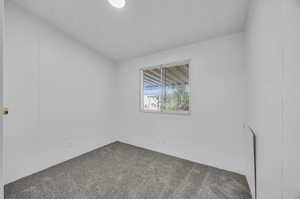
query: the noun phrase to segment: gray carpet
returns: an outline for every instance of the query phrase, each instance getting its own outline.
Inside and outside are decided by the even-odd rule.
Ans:
[[[122,143],[116,142],[63,163],[12,183],[5,186],[5,199],[251,199],[249,188],[245,177],[238,174],[195,163]]]

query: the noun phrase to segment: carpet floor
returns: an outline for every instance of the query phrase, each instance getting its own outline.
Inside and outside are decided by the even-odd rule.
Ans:
[[[5,186],[5,199],[252,199],[249,189],[245,176],[170,156],[118,142],[111,144],[98,149],[40,172],[11,183]]]

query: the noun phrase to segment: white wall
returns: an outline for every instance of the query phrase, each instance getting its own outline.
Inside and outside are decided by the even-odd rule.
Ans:
[[[258,148],[258,198],[268,198],[277,199],[281,198],[282,190],[282,110],[282,100],[281,96],[282,92],[282,53],[281,32],[280,34],[282,15],[281,0],[254,0],[252,3],[247,26],[247,36],[248,90],[248,119],[249,125],[257,132]]]
[[[3,106],[3,40],[4,34],[3,36],[4,28],[4,1],[2,0],[0,0],[0,110],[2,110]],[[3,191],[3,120],[1,115],[0,118],[0,199],[2,199],[4,198]]]
[[[284,57],[284,68],[283,72],[284,86],[284,124],[284,141],[285,145],[284,150],[284,180],[283,184],[284,194],[284,199],[300,199],[300,185],[299,181],[300,177],[300,158],[299,160],[300,145],[300,107],[300,58],[299,54],[300,50],[300,0],[289,0],[284,3],[285,25],[286,32],[284,36],[285,40]]]
[[[30,174],[111,142],[115,140],[112,134],[112,127],[114,123],[111,110],[113,106],[112,97],[114,86],[113,74],[115,73],[115,67],[112,63],[51,26],[19,8],[10,2],[6,6],[7,17],[6,22],[6,34],[4,80],[5,105],[10,108],[10,114],[4,119],[5,160],[5,183],[9,182]]]
[[[299,118],[300,108],[299,103],[300,99],[299,80],[300,71],[299,67],[300,61],[299,57],[300,45],[300,41],[299,37],[300,33],[300,0],[252,0],[247,27],[246,48],[247,49],[248,75],[248,123],[255,129],[258,136],[258,198],[287,199],[297,199],[300,197],[299,172],[300,167],[299,154],[300,149],[299,142],[300,138],[299,133]]]
[[[248,103],[248,123],[255,131],[257,135],[258,152],[257,156],[258,172],[258,198],[261,199],[267,198],[278,199],[282,197],[282,128],[282,98],[281,96],[283,91],[282,86],[282,44],[281,40],[282,18],[282,11],[281,0],[252,0],[247,27],[246,41],[248,72],[247,70],[248,80],[248,93],[247,97]]]
[[[118,114],[120,118],[119,131],[119,136],[122,141],[180,157],[246,174],[245,155],[245,143],[247,142],[243,128],[243,124],[245,119],[245,82],[244,43],[243,33],[220,38],[172,50],[162,52],[152,55],[135,59],[120,63],[117,79],[118,80],[119,106]],[[148,113],[139,112],[139,69],[142,67],[150,66],[177,61],[187,59],[191,59],[191,113],[189,116]]]

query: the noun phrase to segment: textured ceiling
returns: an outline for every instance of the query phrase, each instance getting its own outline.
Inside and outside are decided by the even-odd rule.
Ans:
[[[248,7],[248,0],[127,0],[127,4],[125,8],[121,9],[114,8],[105,0],[12,0],[24,8],[48,21],[63,31],[71,35],[112,60],[118,61],[180,46],[232,33],[243,31]]]

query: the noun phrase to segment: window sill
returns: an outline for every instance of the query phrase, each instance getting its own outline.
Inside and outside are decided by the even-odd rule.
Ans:
[[[180,115],[187,116],[191,115],[191,112],[189,111],[158,111],[144,110],[140,110],[140,112],[145,113],[161,114],[172,115]]]

